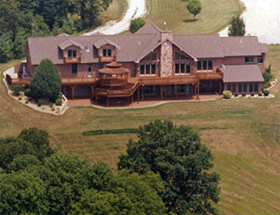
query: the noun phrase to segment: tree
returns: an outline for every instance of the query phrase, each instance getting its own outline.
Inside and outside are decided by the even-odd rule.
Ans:
[[[32,78],[30,84],[30,91],[31,97],[38,100],[39,99],[44,99],[42,98],[48,99],[54,102],[59,96],[59,95],[61,88],[61,79],[56,66],[48,59],[44,59],[36,69],[35,73]]]
[[[246,33],[245,27],[245,23],[243,19],[238,16],[231,18],[229,29],[228,32],[229,37],[230,36],[244,36]]]
[[[13,47],[11,37],[11,33],[3,33],[1,37],[0,35],[0,63],[5,63],[9,61],[13,56],[12,49]]]
[[[127,155],[122,155],[118,164],[118,169],[127,169],[133,172],[137,172],[140,174],[144,174],[149,171],[159,173],[164,182],[165,188],[165,192],[162,196],[163,200],[170,211],[179,214],[183,214],[187,211],[198,214],[218,214],[217,210],[211,206],[211,201],[218,203],[219,188],[217,187],[219,179],[218,173],[208,171],[213,167],[212,161],[213,157],[210,151],[206,146],[201,144],[198,134],[188,127],[183,126],[177,127],[170,121],[161,122],[159,119],[144,126],[139,128],[138,138],[137,142],[130,140],[128,144]]]
[[[161,180],[159,176],[151,172],[149,172],[141,176],[136,173],[131,174],[127,171],[122,170],[110,181],[106,189],[99,191],[95,189],[86,190],[82,196],[79,202],[73,205],[74,210],[71,214],[116,214],[128,215],[132,214],[143,215],[147,214],[151,215],[166,214],[166,209],[164,204],[158,194],[159,193],[163,192],[164,188]]]
[[[136,19],[131,20],[129,28],[129,31],[132,33],[134,33],[144,26],[146,23],[144,19],[140,18],[136,18]]]
[[[24,29],[22,28],[20,28],[17,33],[16,32],[15,39],[13,45],[13,54],[15,59],[20,59],[24,57],[24,50],[26,43],[26,39],[27,37]]]
[[[192,14],[194,15],[194,21],[196,17],[196,15],[197,15],[201,12],[202,8],[201,3],[199,0],[192,0],[188,3],[187,7],[188,11]]]

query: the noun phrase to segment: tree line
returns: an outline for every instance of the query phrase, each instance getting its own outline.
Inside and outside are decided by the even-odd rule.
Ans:
[[[23,57],[23,53],[27,37],[34,36],[44,36],[57,35],[63,32],[70,34],[74,33],[76,31],[80,31],[98,26],[100,23],[98,19],[99,14],[108,8],[112,0],[47,0],[49,1],[41,0],[0,0],[0,62],[6,62],[12,58],[19,59]]]
[[[182,215],[205,214],[219,214],[212,204],[218,202],[219,189],[218,187],[219,175],[211,170],[213,157],[209,149],[201,143],[198,134],[189,127],[182,126],[178,127],[169,121],[156,120],[139,128],[138,135],[139,141],[130,140],[128,144],[127,153],[119,158],[117,174],[113,174],[112,169],[102,162],[91,164],[86,160],[80,160],[77,156],[63,155],[56,152],[51,148],[47,132],[36,128],[25,129],[16,137],[0,139],[0,214],[57,214],[61,215],[72,214],[94,214],[139,215],[178,214]]]

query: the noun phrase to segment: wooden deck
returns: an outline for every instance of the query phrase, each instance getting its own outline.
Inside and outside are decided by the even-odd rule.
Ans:
[[[197,76],[199,77],[199,80],[219,80],[223,79],[223,73],[218,70],[216,71],[218,72],[197,72]]]

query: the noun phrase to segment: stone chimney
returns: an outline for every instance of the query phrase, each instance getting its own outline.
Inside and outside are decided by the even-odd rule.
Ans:
[[[173,44],[169,41],[173,41],[173,32],[171,31],[166,31],[161,33],[161,41],[163,42],[161,46],[161,50],[160,65],[160,75],[161,77],[165,77],[172,76],[173,64]],[[166,39],[170,39],[169,40],[165,41]]]

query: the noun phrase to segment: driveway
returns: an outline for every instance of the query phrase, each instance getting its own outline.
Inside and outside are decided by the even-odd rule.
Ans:
[[[146,7],[145,0],[127,0],[128,4],[128,9],[125,15],[122,20],[118,22],[115,20],[107,22],[104,26],[101,26],[97,28],[93,31],[88,33],[83,34],[86,35],[91,35],[97,32],[100,32],[104,34],[108,34],[110,35],[115,34],[119,34],[123,32],[128,30],[131,19],[132,19],[144,16],[146,12]]]

